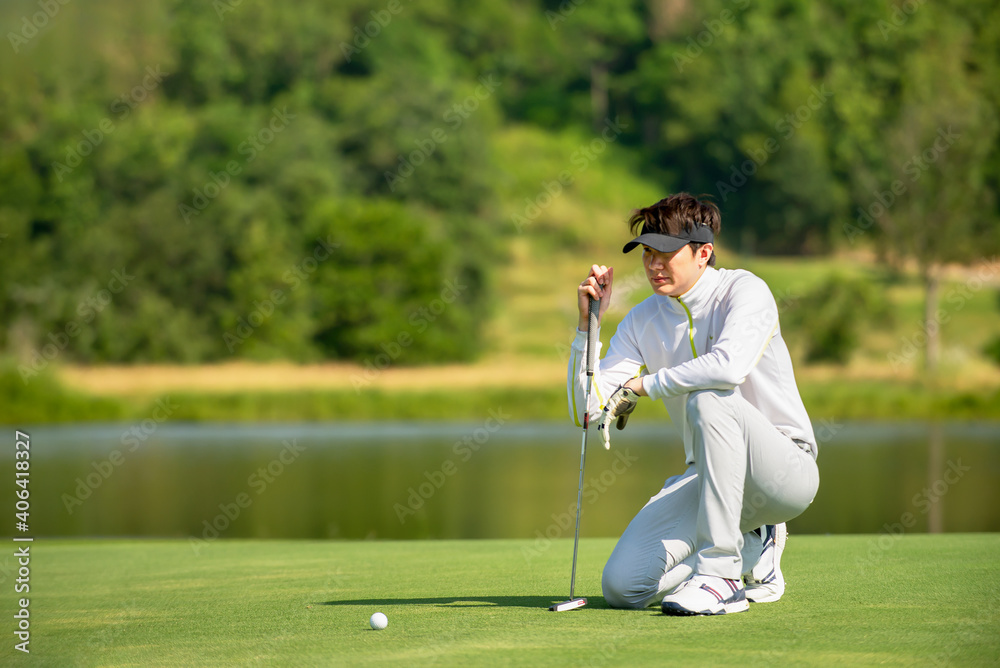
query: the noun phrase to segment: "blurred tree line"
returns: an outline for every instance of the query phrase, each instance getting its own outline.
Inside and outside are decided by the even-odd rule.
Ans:
[[[727,243],[746,253],[821,253],[873,243],[888,264],[915,258],[931,285],[940,263],[980,258],[1000,246],[997,222],[1000,9],[992,0],[877,2],[786,0],[583,0],[464,3],[453,0],[307,0],[291,4],[246,0],[71,3],[39,0],[4,4],[0,16],[7,44],[0,49],[0,347],[39,368],[58,353],[78,361],[204,361],[231,357],[359,360],[372,365],[470,359],[480,351],[492,294],[491,271],[502,259],[507,222],[498,217],[495,182],[518,165],[497,165],[490,148],[500,128],[520,123],[555,130],[576,127],[599,133],[608,118],[622,122],[619,143],[642,158],[642,177],[662,183],[664,193],[680,190],[712,194],[724,210]]]

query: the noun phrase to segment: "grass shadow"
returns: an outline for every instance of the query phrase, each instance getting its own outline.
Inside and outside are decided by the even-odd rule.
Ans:
[[[485,605],[504,607],[547,608],[552,605],[567,600],[565,596],[455,596],[451,597],[407,598],[392,597],[394,598],[336,600],[317,603],[317,605],[349,605],[366,606],[407,605],[428,605],[459,608],[464,607],[481,607]],[[603,597],[587,597],[587,607],[611,609]]]

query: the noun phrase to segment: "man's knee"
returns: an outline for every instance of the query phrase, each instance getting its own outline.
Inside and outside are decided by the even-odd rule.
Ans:
[[[632,571],[621,559],[616,559],[614,553],[605,566],[602,576],[602,591],[606,602],[613,608],[629,608],[636,609],[645,607],[651,595],[655,595],[655,590],[651,592],[642,588],[636,580]]]
[[[690,419],[713,414],[718,411],[723,407],[728,396],[732,394],[731,392],[723,393],[716,390],[700,390],[689,394],[687,400],[687,413]]]

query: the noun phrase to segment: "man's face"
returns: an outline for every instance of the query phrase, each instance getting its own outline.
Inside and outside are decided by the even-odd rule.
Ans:
[[[705,244],[695,253],[692,246],[689,244],[672,253],[662,253],[648,246],[643,245],[643,262],[647,277],[653,289],[654,293],[665,296],[678,297],[686,293],[697,281],[704,271],[712,251],[712,244]]]

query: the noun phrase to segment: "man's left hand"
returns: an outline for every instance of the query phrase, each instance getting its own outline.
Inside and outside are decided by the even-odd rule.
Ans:
[[[616,428],[620,430],[624,429],[629,415],[634,409],[638,402],[639,395],[627,386],[621,386],[609,397],[601,417],[598,428],[603,437],[605,448],[610,449],[610,423],[616,418]]]

